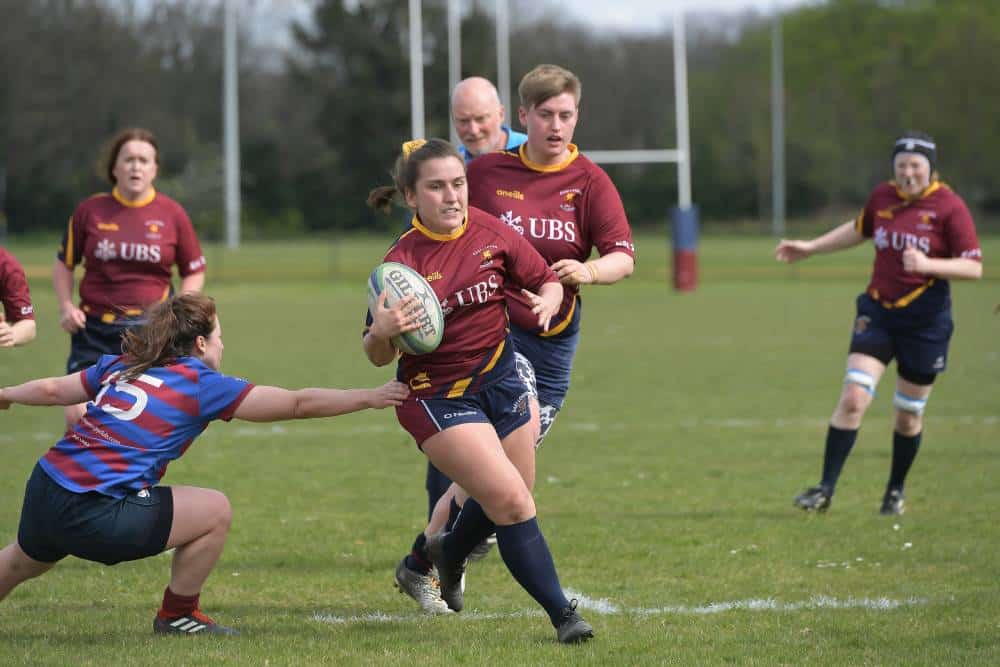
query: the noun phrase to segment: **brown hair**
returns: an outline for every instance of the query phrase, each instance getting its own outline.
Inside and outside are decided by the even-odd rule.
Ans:
[[[106,155],[105,168],[105,174],[109,182],[113,185],[117,185],[117,180],[113,172],[119,154],[123,145],[129,141],[135,140],[146,142],[153,146],[156,164],[159,165],[159,150],[157,141],[153,133],[148,130],[141,128],[128,128],[119,132],[111,141]]]
[[[433,137],[407,154],[404,150],[396,160],[392,174],[394,185],[377,187],[370,192],[367,199],[367,204],[372,208],[387,213],[391,212],[393,202],[397,194],[401,195],[408,191],[415,191],[421,164],[432,159],[454,157],[464,166],[464,161],[454,146],[447,141]]]
[[[128,367],[121,377],[123,381],[132,380],[151,367],[165,365],[179,357],[191,355],[198,336],[209,337],[215,328],[216,308],[214,300],[201,294],[184,294],[169,299],[152,307],[147,311],[145,324],[138,328],[127,331],[123,341],[124,360]]]
[[[582,84],[577,76],[570,71],[557,65],[543,64],[537,66],[525,75],[519,83],[518,90],[521,106],[527,111],[551,98],[568,92],[574,96],[575,101],[578,106],[582,95]]]

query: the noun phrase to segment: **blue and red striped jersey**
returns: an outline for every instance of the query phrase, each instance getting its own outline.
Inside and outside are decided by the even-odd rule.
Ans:
[[[122,382],[117,379],[127,367],[121,356],[103,355],[96,364],[80,372],[80,379],[91,401],[87,403],[85,414],[38,462],[52,479],[68,490],[79,493],[94,491],[117,498],[156,485],[163,476],[169,463],[183,455],[194,440],[215,419],[229,420],[254,385],[245,380],[224,375],[193,357],[183,357],[169,365],[150,368],[133,380]]]

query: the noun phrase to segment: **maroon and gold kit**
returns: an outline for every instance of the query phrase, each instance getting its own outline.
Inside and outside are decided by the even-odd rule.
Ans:
[[[919,198],[910,199],[891,181],[880,185],[872,192],[866,205],[855,222],[855,227],[865,238],[872,238],[876,250],[872,277],[866,292],[886,308],[902,308],[910,305],[920,297],[921,308],[946,308],[948,301],[948,281],[916,273],[908,273],[903,269],[902,256],[905,249],[912,246],[932,258],[968,258],[981,261],[981,250],[972,218],[963,200],[946,185],[938,181],[933,182]]]
[[[139,315],[151,304],[164,300],[170,292],[172,267],[176,264],[182,277],[204,271],[205,260],[190,219],[184,210],[176,201],[154,190],[146,199],[131,203],[114,192],[97,194],[81,203],[71,217],[57,256],[70,270],[83,260],[85,272],[79,289],[82,309],[90,316],[109,322],[119,317]]]
[[[634,247],[628,222],[620,196],[607,174],[579,152],[576,146],[570,144],[570,155],[565,162],[550,166],[535,164],[527,158],[524,144],[516,151],[504,151],[480,156],[468,165],[469,203],[496,216],[530,242],[550,265],[561,259],[587,260],[595,248],[601,256],[613,252],[622,252],[634,258]],[[525,299],[516,291],[509,292],[511,321],[519,327],[532,332],[540,331]],[[566,288],[562,309],[553,320],[549,335],[558,334],[572,321],[578,290]]]
[[[6,321],[12,323],[27,319],[34,319],[34,313],[28,285],[24,271],[20,264],[14,256],[4,248],[0,247],[0,301],[3,307],[3,313]]]
[[[404,353],[400,359],[397,377],[411,387],[412,396],[420,398],[441,397],[453,398],[476,393],[513,371],[512,351],[507,343],[508,323],[505,289],[518,290],[523,287],[537,293],[544,283],[559,281],[541,256],[518,234],[488,214],[470,207],[465,223],[449,235],[435,234],[414,217],[411,229],[402,234],[386,254],[384,260],[402,263],[418,271],[429,282],[440,302],[445,318],[444,338],[433,353],[415,356]]]

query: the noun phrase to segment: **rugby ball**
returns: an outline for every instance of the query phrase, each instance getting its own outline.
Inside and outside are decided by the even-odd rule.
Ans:
[[[410,355],[418,355],[430,353],[438,347],[442,340],[444,328],[444,315],[436,295],[427,281],[415,270],[405,265],[394,262],[386,262],[376,267],[371,273],[368,283],[368,301],[369,311],[373,313],[377,302],[383,290],[387,291],[386,306],[391,308],[404,297],[411,295],[415,296],[423,307],[423,313],[419,319],[419,328],[393,337],[391,341],[396,348]]]

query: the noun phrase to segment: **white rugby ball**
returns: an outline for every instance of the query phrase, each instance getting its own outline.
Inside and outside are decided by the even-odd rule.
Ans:
[[[426,354],[435,350],[441,344],[444,328],[444,315],[436,295],[427,281],[415,270],[405,265],[394,262],[386,262],[376,267],[371,273],[368,283],[368,299],[369,311],[374,313],[376,303],[383,290],[387,291],[386,306],[391,308],[403,298],[410,295],[415,296],[424,309],[419,319],[419,328],[394,336],[391,340],[396,348],[408,354],[415,355]]]

